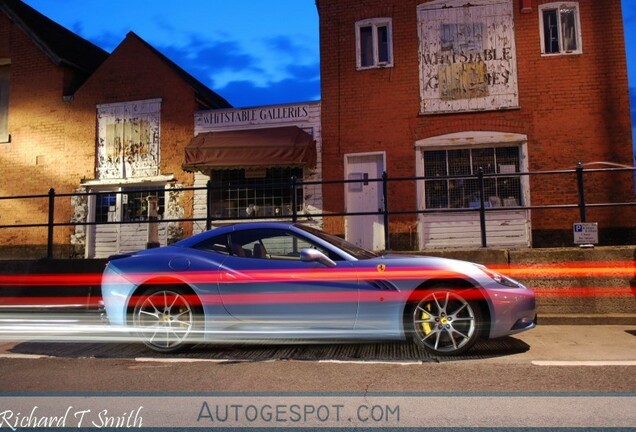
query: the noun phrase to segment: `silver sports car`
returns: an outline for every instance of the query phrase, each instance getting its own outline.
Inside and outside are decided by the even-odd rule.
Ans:
[[[342,342],[355,340],[410,339],[433,355],[457,355],[470,349],[479,338],[496,338],[534,328],[536,321],[535,296],[531,290],[514,280],[474,263],[432,257],[397,255],[378,255],[314,228],[295,223],[263,222],[229,225],[202,233],[168,246],[111,257],[103,275],[102,293],[107,317],[112,325],[130,327],[150,349],[161,352],[171,352],[198,342],[275,342],[308,341]]]

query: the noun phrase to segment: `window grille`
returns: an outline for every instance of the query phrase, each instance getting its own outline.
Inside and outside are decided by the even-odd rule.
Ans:
[[[122,195],[122,205],[123,221],[140,221],[147,220],[148,216],[148,197],[152,196],[157,197],[157,207],[158,219],[162,219],[163,217],[165,206],[165,188],[161,187],[162,188],[150,188],[146,189],[134,188],[128,189],[135,191]]]
[[[496,148],[462,149],[424,151],[425,203],[427,209],[464,208],[476,208],[480,206],[479,183],[476,177],[479,167],[483,168],[484,174],[514,174],[520,171],[519,147],[498,147]],[[485,205],[491,207],[514,207],[522,205],[521,181],[519,175],[484,177],[484,195]]]
[[[211,193],[211,211],[214,218],[247,218],[286,216],[293,215],[292,207],[293,203],[291,184],[291,179],[294,175],[300,182],[303,177],[303,168],[284,168],[280,167],[257,170],[234,169],[216,170],[211,171],[212,188]],[[296,191],[297,212],[303,208],[303,189],[299,187]]]

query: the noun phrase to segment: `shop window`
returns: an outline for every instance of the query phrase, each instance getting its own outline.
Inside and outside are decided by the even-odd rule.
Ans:
[[[114,193],[98,193],[95,197],[96,202],[95,209],[95,222],[100,223],[112,222],[117,220],[116,213],[116,209],[117,195]]]
[[[293,196],[291,187],[291,179],[294,175],[301,182],[303,177],[303,168],[286,168],[219,169],[211,171],[211,179],[212,185],[211,198],[212,216],[216,218],[233,218],[284,217],[292,215]],[[296,193],[297,211],[303,208],[303,193],[302,188],[297,188]]]
[[[477,175],[479,167],[483,168],[485,174],[500,174],[496,177],[485,177],[484,182],[484,198],[486,206],[499,207],[503,206],[512,207],[523,205],[520,175],[512,175],[518,173],[520,169],[519,147],[498,147],[494,148],[437,150],[424,152],[425,198],[426,209],[445,208],[476,208],[480,206],[479,184],[477,179],[471,176]]]
[[[539,12],[541,31],[542,54],[576,54],[581,53],[581,35],[578,2],[568,2],[566,3],[552,3],[539,6]]]
[[[0,143],[6,143],[10,141],[10,137],[8,129],[9,99],[10,77],[10,64],[5,60],[0,59]]]
[[[357,61],[357,69],[363,69],[393,66],[392,41],[391,18],[379,18],[356,22],[356,39]]]
[[[158,219],[162,219],[163,217],[165,205],[165,187],[144,189],[131,187],[129,193],[126,193],[126,189],[123,190],[122,199],[122,209],[123,221],[143,221],[148,219],[148,198],[152,196],[157,197],[157,207]]]
[[[95,194],[95,222],[100,223],[122,221],[127,222],[148,220],[148,197],[153,196],[157,197],[158,213],[158,218],[162,220],[165,207],[165,188],[163,187],[149,188],[131,187],[126,189],[122,189],[120,193],[110,192],[103,192]],[[118,216],[121,208],[121,217]]]

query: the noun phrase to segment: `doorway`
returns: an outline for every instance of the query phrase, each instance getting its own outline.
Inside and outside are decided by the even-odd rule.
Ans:
[[[345,155],[345,175],[347,180],[355,180],[345,184],[345,212],[350,213],[373,213],[375,214],[345,216],[345,231],[346,239],[360,247],[376,251],[385,249],[383,210],[384,206],[382,190],[382,175],[385,170],[385,153],[375,153],[355,154]]]

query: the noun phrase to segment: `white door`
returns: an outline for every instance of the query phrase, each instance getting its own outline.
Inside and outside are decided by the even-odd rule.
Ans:
[[[347,213],[356,213],[373,212],[373,215],[346,216],[345,221],[345,234],[347,240],[363,248],[374,250],[381,250],[385,249],[384,234],[382,184],[381,180],[384,169],[384,154],[366,154],[362,155],[346,155],[346,178],[357,182],[345,183],[345,201]]]

